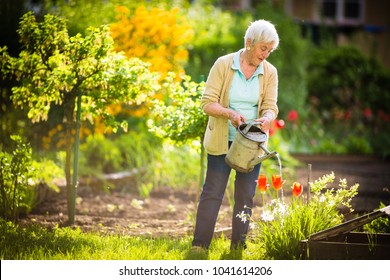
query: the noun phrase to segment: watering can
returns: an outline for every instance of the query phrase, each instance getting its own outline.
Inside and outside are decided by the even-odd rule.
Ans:
[[[262,123],[260,122],[250,122],[248,123],[243,123],[237,128],[237,132],[234,140],[225,158],[225,161],[229,166],[237,171],[247,173],[253,170],[254,166],[267,159],[273,156],[277,156],[277,152],[270,152],[264,145],[268,138],[266,133],[264,133],[259,127],[255,126]],[[258,156],[261,154],[261,150],[263,151],[262,155]]]

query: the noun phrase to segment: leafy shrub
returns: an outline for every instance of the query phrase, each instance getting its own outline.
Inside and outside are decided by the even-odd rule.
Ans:
[[[48,160],[44,160],[40,162],[32,160],[32,151],[30,145],[23,142],[20,136],[12,135],[11,138],[14,142],[16,146],[12,153],[0,152],[0,213],[3,218],[13,220],[18,220],[20,214],[30,212],[36,205],[44,199],[45,192],[49,189],[58,191],[58,187],[54,184],[53,179],[63,176],[62,170],[52,162]]]
[[[198,182],[200,166],[199,161],[199,146],[187,144],[188,145],[175,145],[167,141],[163,146],[160,157],[151,168],[153,168],[154,176],[157,180],[159,186],[167,186],[176,189],[188,189],[196,187]]]
[[[189,50],[189,59],[185,69],[187,74],[191,76],[194,80],[198,80],[202,76],[207,77],[211,67],[218,57],[238,50],[244,46],[243,33],[252,19],[251,15],[240,13],[234,14],[209,4],[203,3],[197,1],[187,10],[187,16],[194,31],[194,35]]]
[[[87,178],[97,177],[104,181],[104,174],[121,172],[134,170],[135,177],[129,182],[128,186],[139,186],[143,183],[149,182],[150,178],[148,174],[152,172],[149,167],[154,165],[155,159],[161,148],[161,140],[148,132],[143,132],[140,128],[113,138],[100,134],[96,134],[88,137],[86,142],[80,146],[80,176]]]
[[[315,98],[318,102],[316,108],[323,113],[328,112],[333,114],[328,115],[333,117],[337,110],[342,110],[342,112],[351,111],[357,107],[363,111],[364,108],[368,107],[375,111],[381,110],[385,111],[389,111],[390,107],[390,91],[388,86],[390,82],[390,73],[376,60],[367,57],[355,47],[351,46],[342,46],[335,48],[323,48],[313,52],[308,67],[308,89],[311,98]]]
[[[97,177],[104,181],[103,176],[106,172],[115,173],[134,170],[134,176],[124,186],[115,186],[121,190],[132,188],[137,189],[141,196],[146,197],[149,195],[153,188],[160,186],[166,186],[174,188],[181,188],[191,186],[197,183],[199,176],[199,147],[190,143],[185,145],[176,145],[171,142],[162,140],[162,139],[147,131],[147,127],[141,127],[134,130],[113,138],[105,137],[102,135],[91,136],[86,142],[81,145],[80,162],[80,175],[86,178],[91,177]]]
[[[388,155],[387,141],[385,135],[390,126],[390,117],[388,113],[390,109],[390,73],[379,61],[367,57],[355,47],[348,46],[329,48],[321,48],[312,54],[308,67],[308,78],[309,104],[310,118],[320,118],[324,129],[329,132],[331,137],[335,138],[336,143],[344,144],[347,153],[370,153],[374,151],[381,155]],[[347,141],[343,141],[346,137],[350,137]],[[365,140],[370,146],[364,145]]]
[[[163,88],[166,97],[162,100],[154,100],[150,119],[147,124],[151,132],[160,137],[164,138],[168,138],[178,143],[184,143],[196,139],[202,139],[206,128],[208,117],[202,110],[201,105],[201,99],[204,88],[204,82],[198,83],[191,80],[191,76],[182,76],[182,83],[174,82],[175,75],[169,75],[166,79]]]
[[[109,173],[114,172],[120,170],[123,165],[123,158],[121,157],[121,153],[118,147],[110,140],[101,134],[97,134],[87,137],[86,142],[81,145],[80,149],[82,156],[80,159],[80,170],[81,174],[88,170],[92,169],[102,173]]]
[[[31,157],[32,151],[30,146],[23,143],[20,136],[13,135],[11,138],[15,143],[16,147],[11,155],[6,152],[0,152],[0,171],[1,197],[0,195],[1,203],[1,213],[2,217],[7,219],[16,220],[19,218],[19,213],[22,208],[26,208],[27,210],[31,210],[32,191],[30,190],[28,180],[31,174],[30,168],[31,164]]]

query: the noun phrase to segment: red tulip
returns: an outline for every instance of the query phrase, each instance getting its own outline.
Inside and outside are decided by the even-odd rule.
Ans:
[[[258,180],[256,180],[257,186],[260,191],[265,192],[268,190],[270,186],[269,185],[267,182],[267,178],[266,175],[262,174],[260,174],[258,178]]]
[[[295,110],[291,110],[288,114],[287,120],[291,122],[297,121],[299,116],[298,112]]]
[[[347,120],[349,120],[351,117],[351,112],[350,111],[346,111],[344,115],[344,119]]]
[[[285,124],[284,120],[280,119],[281,120],[276,120],[275,124],[278,129],[282,128],[286,125]]]
[[[370,108],[366,108],[365,110],[364,108],[364,113],[363,113],[366,118],[371,118],[372,116],[372,110]]]
[[[292,192],[295,197],[297,197],[301,195],[303,191],[303,187],[300,183],[296,182],[295,181],[292,187]]]
[[[282,179],[281,175],[272,175],[272,183],[275,190],[278,190],[282,188],[282,186],[285,182],[285,180],[282,180]]]

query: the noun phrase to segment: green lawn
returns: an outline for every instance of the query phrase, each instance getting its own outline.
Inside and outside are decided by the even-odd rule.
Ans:
[[[1,239],[0,244],[1,251],[0,258],[7,260],[177,260],[198,259],[221,260],[236,259],[249,260],[262,259],[262,251],[259,246],[251,243],[248,244],[248,248],[243,252],[237,251],[231,252],[229,249],[231,241],[223,237],[214,240],[208,252],[206,253],[195,253],[191,252],[191,241],[192,237],[175,238],[163,237],[156,238],[135,236],[117,235],[105,235],[101,233],[83,233],[80,229],[64,228],[57,228],[49,230],[36,225],[23,228],[1,219],[0,224]]]

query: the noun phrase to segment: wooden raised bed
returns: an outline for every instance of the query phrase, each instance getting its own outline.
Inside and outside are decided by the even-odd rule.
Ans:
[[[348,259],[362,259],[366,260],[371,259],[390,259],[390,234],[375,234],[360,232],[351,232],[354,230],[380,217],[386,216],[390,218],[390,205],[381,209],[380,209],[343,223],[339,225],[314,234],[310,235],[308,239],[301,241],[304,259],[325,259],[329,260]]]

